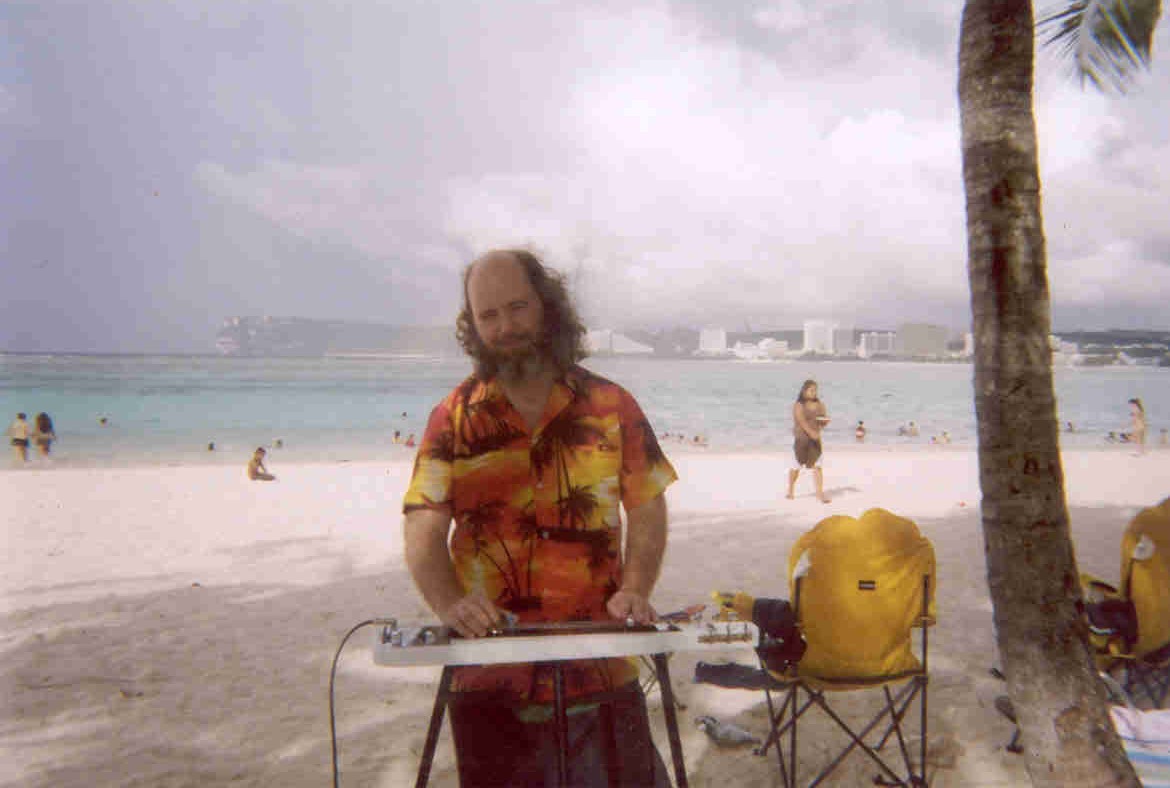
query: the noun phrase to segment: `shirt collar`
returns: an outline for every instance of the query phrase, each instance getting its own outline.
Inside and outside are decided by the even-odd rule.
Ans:
[[[575,365],[555,379],[545,409],[545,416],[534,430],[534,434],[540,433],[543,427],[574,401],[583,389],[583,370]],[[486,380],[479,379],[468,400],[469,406],[488,401],[499,401],[510,410],[514,410],[507,398],[496,376]],[[517,423],[521,423],[522,419],[516,418]]]

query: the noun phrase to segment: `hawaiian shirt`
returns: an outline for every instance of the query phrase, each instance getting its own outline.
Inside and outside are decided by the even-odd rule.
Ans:
[[[420,445],[403,508],[406,513],[419,508],[450,508],[455,527],[449,546],[457,575],[466,592],[479,592],[524,623],[611,620],[605,604],[621,585],[622,506],[629,511],[654,499],[678,478],[635,399],[621,387],[576,365],[554,384],[543,415],[532,431],[509,401],[497,381],[469,377],[433,409]],[[552,670],[529,664],[457,668],[452,685],[455,691],[502,690],[521,702],[547,703],[552,699]],[[566,697],[572,698],[613,689],[637,678],[637,663],[629,658],[561,662]]]

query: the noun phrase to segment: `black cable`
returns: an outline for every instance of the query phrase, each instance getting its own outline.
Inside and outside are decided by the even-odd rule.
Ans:
[[[342,651],[349,638],[360,629],[367,626],[388,625],[393,626],[397,623],[395,619],[379,618],[365,620],[352,627],[342,639],[334,656],[330,673],[329,690],[329,709],[332,752],[332,762],[333,784],[334,788],[339,788],[339,776],[337,743],[334,708],[334,687],[337,664]]]

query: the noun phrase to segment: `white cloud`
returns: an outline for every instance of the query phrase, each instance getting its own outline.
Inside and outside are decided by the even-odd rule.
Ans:
[[[229,114],[248,117],[258,136],[289,148],[242,164],[226,152],[206,158],[197,175],[204,187],[300,236],[330,238],[380,260],[392,256],[451,271],[477,250],[499,245],[532,244],[571,272],[594,320],[656,322],[746,319],[796,324],[810,313],[848,317],[878,327],[910,319],[948,319],[958,328],[967,321],[966,245],[956,90],[957,8],[905,10],[847,2],[752,4],[740,11],[756,39],[749,46],[725,29],[719,33],[661,3],[525,7],[518,26],[456,6],[431,11],[421,5],[337,15],[306,6],[299,23],[308,39],[297,55],[316,64],[294,96],[266,89],[250,108],[251,84],[232,84],[234,69],[220,74],[220,95]],[[1071,88],[1063,76],[1040,72],[1037,105],[1053,294],[1069,308],[1166,301],[1165,264],[1148,251],[1160,242],[1170,184],[1166,143],[1137,130],[1134,105]],[[1110,265],[1150,284],[1143,290],[1099,273]],[[1166,94],[1164,71],[1153,74],[1152,93]]]

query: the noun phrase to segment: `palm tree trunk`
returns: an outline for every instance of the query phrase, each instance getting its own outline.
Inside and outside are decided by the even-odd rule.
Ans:
[[[1031,0],[967,0],[961,30],[959,92],[961,109],[963,170],[967,201],[968,263],[975,344],[975,388],[983,526],[988,577],[1000,656],[1023,735],[1029,775],[1036,786],[1139,786],[1108,718],[1103,687],[1097,676],[1079,609],[1081,596],[1065,501],[1049,346],[1050,317],[1035,126],[1032,112],[1033,20]]]

